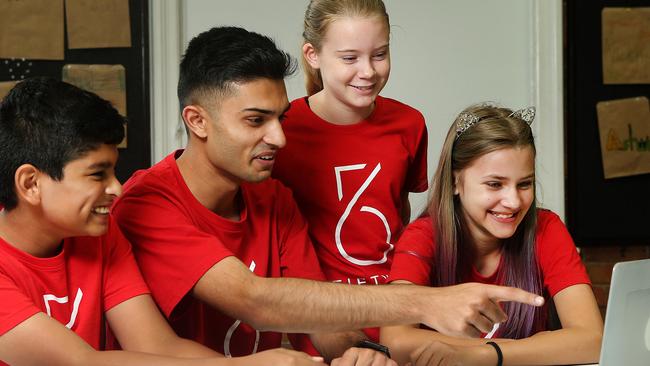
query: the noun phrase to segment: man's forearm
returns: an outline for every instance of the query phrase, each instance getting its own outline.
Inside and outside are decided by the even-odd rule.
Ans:
[[[259,330],[269,330],[295,333],[339,332],[379,326],[422,323],[445,334],[457,336],[477,336],[482,332],[490,332],[494,323],[503,321],[507,318],[497,303],[503,301],[517,301],[537,306],[543,305],[543,298],[519,289],[471,283],[439,288],[405,285],[373,286],[355,286],[291,278],[266,278],[253,275],[237,258],[229,257],[219,262],[204,275],[194,287],[193,294],[216,309],[236,319],[240,319]]]
[[[319,332],[336,332],[378,326],[384,324],[422,323],[423,297],[427,298],[422,288],[406,285],[382,286],[353,286],[342,284],[287,278],[265,278],[257,277],[258,282],[251,294],[252,304],[259,304],[249,315],[251,325],[260,330],[269,330],[310,333]],[[432,292],[436,289],[426,289]],[[422,291],[422,296],[417,295]]]

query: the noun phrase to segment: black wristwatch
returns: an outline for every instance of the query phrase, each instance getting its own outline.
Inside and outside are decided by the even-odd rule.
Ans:
[[[380,352],[386,355],[386,357],[391,358],[389,350],[387,346],[368,340],[362,340],[355,344],[355,347],[360,348],[365,348],[372,349],[376,351]]]

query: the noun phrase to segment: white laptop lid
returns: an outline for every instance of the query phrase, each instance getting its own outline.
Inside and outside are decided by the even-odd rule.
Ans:
[[[618,263],[614,265],[607,306],[603,340],[599,366],[646,366],[650,365],[650,259]]]

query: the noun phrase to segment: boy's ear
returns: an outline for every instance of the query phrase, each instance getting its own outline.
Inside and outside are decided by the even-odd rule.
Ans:
[[[207,129],[209,113],[205,109],[198,105],[188,105],[183,108],[182,113],[182,117],[187,127],[191,133],[202,139],[207,138]]]
[[[320,68],[319,63],[318,54],[316,50],[312,44],[310,43],[305,43],[302,48],[303,57],[304,57],[307,62],[311,67],[315,69],[319,69]]]
[[[30,204],[35,205],[39,203],[41,199],[39,180],[42,174],[37,168],[30,164],[23,164],[16,170],[14,183],[18,202],[25,201]]]

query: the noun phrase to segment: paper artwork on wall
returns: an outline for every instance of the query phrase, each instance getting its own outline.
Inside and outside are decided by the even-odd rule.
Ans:
[[[645,84],[650,83],[650,7],[640,8],[604,8],[602,12],[602,42],[603,80],[604,84]]]
[[[63,15],[64,9],[63,0],[0,0],[0,58],[18,58],[48,60],[64,60],[64,20]]]
[[[68,39],[68,49],[92,48],[131,47],[131,36],[129,7],[128,0],[66,0],[66,20]]]
[[[641,174],[650,173],[650,103],[646,97],[638,97],[624,99],[605,101],[596,104],[597,112],[601,151],[605,179]]]

